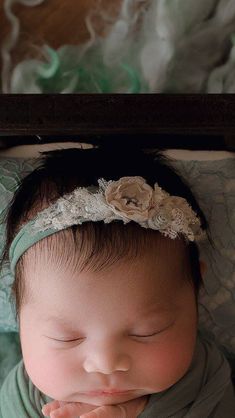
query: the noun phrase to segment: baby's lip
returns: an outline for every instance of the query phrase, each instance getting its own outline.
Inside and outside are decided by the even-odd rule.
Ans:
[[[105,389],[101,390],[93,391],[86,392],[86,394],[91,395],[103,395],[108,394],[106,395],[120,394],[130,392],[130,390],[120,389]]]

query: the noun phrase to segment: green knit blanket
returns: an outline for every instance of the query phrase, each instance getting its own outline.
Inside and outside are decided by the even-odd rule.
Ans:
[[[5,378],[15,365],[19,362],[22,357],[21,347],[20,346],[19,333],[11,332],[2,332],[0,335],[0,387],[1,387]]]

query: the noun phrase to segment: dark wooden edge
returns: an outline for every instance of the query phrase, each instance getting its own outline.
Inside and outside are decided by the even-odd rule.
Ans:
[[[130,94],[70,94],[66,95],[58,94],[37,95],[33,94],[1,94],[0,99],[0,137],[9,141],[11,137],[16,136],[27,139],[36,135],[40,136],[42,142],[64,141],[80,141],[88,137],[93,137],[93,143],[106,140],[130,140],[150,146],[175,147],[183,148],[193,146],[197,149],[204,149],[203,145],[208,149],[235,149],[235,95],[231,94]],[[35,138],[35,143],[39,143],[40,139]]]

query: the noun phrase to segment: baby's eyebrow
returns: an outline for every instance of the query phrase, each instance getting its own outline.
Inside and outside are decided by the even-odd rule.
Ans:
[[[159,312],[170,311],[172,310],[174,306],[173,304],[168,302],[169,303],[156,303],[148,304],[147,306],[143,307],[141,307],[142,313],[147,314],[150,312]]]
[[[143,319],[143,318],[147,318],[153,315],[157,314],[158,316],[162,316],[175,310],[175,306],[171,305],[164,306],[159,304],[159,305],[154,304],[147,307],[147,309],[146,309],[141,312],[141,310],[138,311],[138,317],[136,317],[136,321]],[[51,315],[49,316],[44,318],[44,319],[46,323],[51,322],[53,322],[61,325],[65,327],[70,327],[71,329],[71,321],[65,319],[65,318],[58,315]]]
[[[170,305],[156,304],[156,303],[143,308],[138,310],[138,318],[136,319],[141,319],[149,316],[155,314],[159,315],[163,315],[167,313],[171,312],[175,310],[175,306],[174,305]]]
[[[44,318],[45,323],[54,323],[52,324],[59,327],[57,328],[62,328],[67,331],[72,332],[79,332],[79,325],[76,326],[73,322],[73,321],[65,319],[65,318],[58,316],[53,316],[54,315]]]

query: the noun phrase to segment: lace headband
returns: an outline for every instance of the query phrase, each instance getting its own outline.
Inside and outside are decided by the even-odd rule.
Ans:
[[[165,236],[174,239],[182,234],[186,241],[200,241],[205,238],[205,232],[201,228],[200,220],[184,198],[170,195],[155,183],[153,188],[147,184],[145,179],[139,176],[133,176],[131,177],[123,177],[116,181],[107,181],[102,178],[98,179],[99,186],[79,187],[60,198],[52,205],[37,214],[36,218],[25,224],[23,226],[14,239],[11,245],[9,253],[9,258],[12,272],[14,273],[15,265],[22,254],[31,246],[43,238],[68,227],[88,221],[110,223],[115,220],[121,220],[125,224],[133,220],[142,227],[157,230]]]

